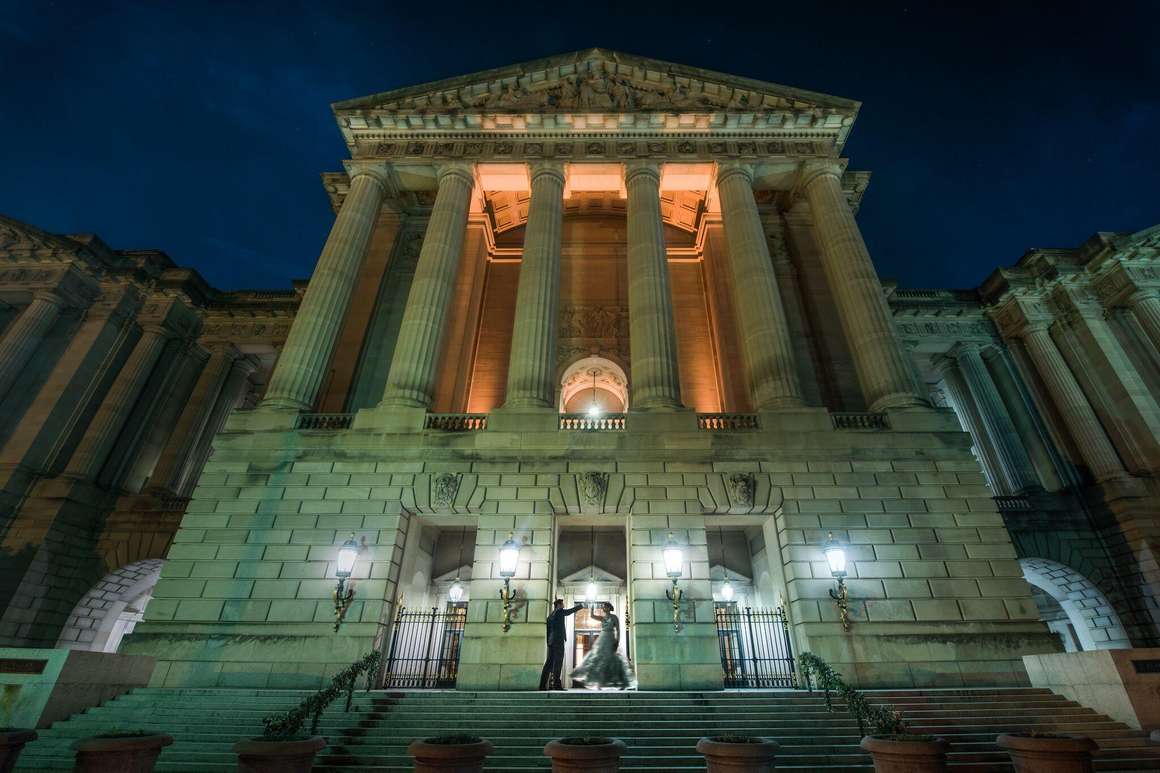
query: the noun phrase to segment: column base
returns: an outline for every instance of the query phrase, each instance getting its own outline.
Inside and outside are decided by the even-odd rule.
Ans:
[[[377,407],[372,409],[364,409],[357,412],[352,423],[352,429],[359,430],[373,430],[390,433],[418,433],[424,430],[426,422],[427,411],[426,407],[397,406],[381,404]]]
[[[237,432],[292,431],[300,414],[297,410],[273,408],[264,404],[254,411],[234,411],[229,414],[223,427],[222,432]]]
[[[557,432],[559,428],[559,412],[553,408],[535,407],[509,407],[505,406],[488,414],[487,428],[488,432]]]
[[[871,412],[885,412],[894,410],[918,408],[918,409],[931,408],[929,401],[911,393],[892,393],[879,398],[868,407]]]

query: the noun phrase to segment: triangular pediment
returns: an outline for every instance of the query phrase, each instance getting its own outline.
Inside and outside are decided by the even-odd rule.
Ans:
[[[36,227],[11,218],[0,216],[0,253],[33,257],[57,258],[80,257],[91,257],[90,252],[86,246],[68,238],[51,234]]]
[[[834,96],[608,50],[595,48],[389,91],[334,104],[335,112],[358,110],[419,111],[478,110],[521,113],[540,112],[611,111],[636,112],[686,110],[702,111],[753,112],[818,108],[854,113],[859,103]]]

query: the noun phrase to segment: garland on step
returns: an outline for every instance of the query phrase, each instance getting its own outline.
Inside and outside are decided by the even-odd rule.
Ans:
[[[811,679],[825,692],[827,709],[833,711],[830,696],[832,691],[844,699],[849,711],[858,720],[859,732],[865,734],[866,725],[873,727],[878,735],[896,735],[905,732],[905,724],[901,713],[887,706],[872,705],[861,692],[848,685],[830,665],[813,653],[804,653],[797,659],[808,689],[812,692]]]
[[[381,657],[379,651],[374,651],[352,664],[336,675],[328,686],[323,688],[304,699],[300,705],[286,712],[272,715],[262,719],[265,729],[263,735],[265,739],[274,740],[284,739],[300,734],[307,718],[311,718],[310,735],[316,734],[322,712],[336,699],[345,692],[347,696],[345,710],[349,711],[353,697],[356,682],[360,674],[366,672],[366,689],[369,691]]]

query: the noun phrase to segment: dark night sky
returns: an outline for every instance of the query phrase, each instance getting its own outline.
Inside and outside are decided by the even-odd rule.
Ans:
[[[975,286],[995,265],[1013,263],[1027,247],[1076,245],[1097,230],[1135,230],[1160,222],[1160,48],[1155,42],[1160,3],[979,2],[934,4],[882,2],[661,4],[578,2],[501,3],[281,2],[217,3],[0,0],[0,211],[54,232],[96,232],[115,248],[160,248],[222,287],[286,287],[291,278],[308,275],[332,220],[318,173],[339,169],[346,152],[328,107],[333,101],[596,45],[856,99],[864,104],[846,152],[853,168],[874,171],[859,219],[881,274],[911,286]]]

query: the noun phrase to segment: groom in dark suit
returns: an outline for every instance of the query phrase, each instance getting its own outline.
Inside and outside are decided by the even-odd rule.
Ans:
[[[565,618],[574,614],[582,608],[583,604],[577,604],[569,609],[564,609],[564,599],[556,599],[552,611],[546,621],[546,629],[548,654],[542,673],[539,687],[541,691],[552,689],[562,690],[561,674],[564,658],[566,635]]]

